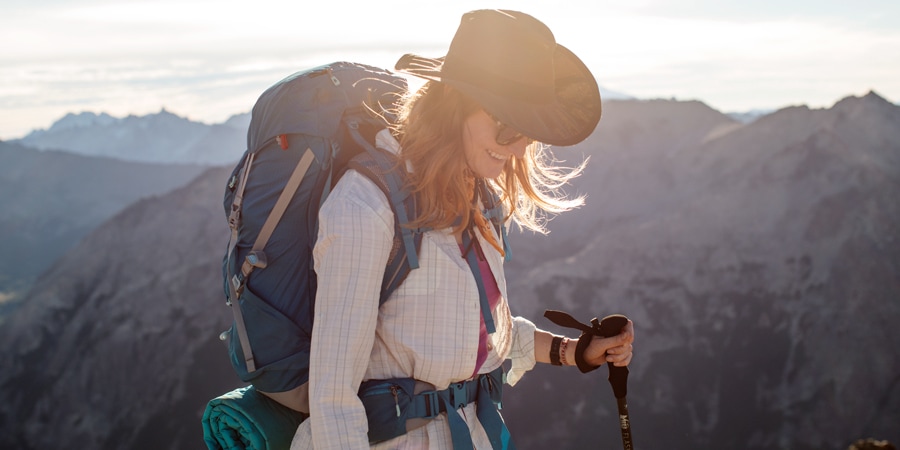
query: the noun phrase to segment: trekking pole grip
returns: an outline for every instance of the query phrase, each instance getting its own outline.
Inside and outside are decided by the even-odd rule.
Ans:
[[[597,334],[602,337],[610,337],[615,336],[622,332],[628,321],[627,316],[616,314],[605,317],[599,321],[595,317],[591,322]],[[608,379],[612,387],[614,394],[617,399],[625,398],[627,394],[627,380],[629,371],[627,366],[620,367],[615,366],[611,363],[607,363],[609,370],[609,375]]]

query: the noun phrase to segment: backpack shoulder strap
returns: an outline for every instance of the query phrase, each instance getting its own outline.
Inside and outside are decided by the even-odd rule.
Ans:
[[[508,235],[505,222],[507,218],[500,198],[494,190],[490,188],[484,180],[479,178],[476,183],[476,188],[479,192],[479,196],[482,201],[484,209],[482,213],[493,225],[502,242],[504,253],[504,259],[508,262],[511,257],[511,252],[508,240]]]
[[[405,279],[411,270],[418,268],[418,254],[420,250],[423,233],[428,230],[410,228],[404,226],[417,218],[417,211],[415,198],[405,186],[406,178],[405,171],[399,159],[388,152],[378,149],[372,149],[353,158],[347,165],[347,169],[353,169],[370,179],[380,188],[390,203],[395,218],[394,241],[385,270],[379,304],[383,304]]]

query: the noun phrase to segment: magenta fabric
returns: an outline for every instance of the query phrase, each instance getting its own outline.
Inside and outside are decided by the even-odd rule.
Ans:
[[[493,274],[488,263],[481,255],[480,247],[472,250],[477,252],[478,256],[479,269],[481,274],[491,310],[495,308],[500,298],[500,291]],[[480,328],[478,352],[473,376],[478,375],[480,369],[487,357],[488,352],[487,345],[488,335],[483,316],[480,316]],[[465,250],[461,244],[460,246],[461,253]]]

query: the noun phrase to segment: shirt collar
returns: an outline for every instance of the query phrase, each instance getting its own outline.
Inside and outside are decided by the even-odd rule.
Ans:
[[[376,134],[376,147],[387,151],[399,157],[401,147],[399,143],[389,130],[387,128],[380,131]],[[408,160],[407,163],[407,172],[413,172],[412,167]]]
[[[387,150],[396,155],[399,155],[400,145],[398,141],[394,138],[389,129],[383,129],[376,134],[376,147],[382,149]]]

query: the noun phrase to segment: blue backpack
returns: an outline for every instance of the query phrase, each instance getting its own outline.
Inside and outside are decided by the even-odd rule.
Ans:
[[[406,80],[385,70],[356,63],[339,62],[295,73],[265,90],[253,107],[246,152],[233,171],[225,192],[224,205],[232,236],[222,265],[227,301],[234,314],[234,324],[221,338],[229,338],[230,360],[240,379],[265,392],[288,391],[308,381],[310,345],[317,278],[312,265],[312,250],[317,238],[318,210],[341,175],[350,166],[373,180],[390,200],[396,218],[394,248],[387,263],[381,298],[382,303],[418,264],[417,253],[423,231],[400,227],[415,217],[412,198],[404,188],[404,175],[395,156],[374,147],[375,134],[389,124],[391,108],[407,90]]]
[[[405,80],[384,70],[356,63],[338,62],[293,74],[264,91],[253,108],[246,152],[233,171],[225,192],[224,206],[232,234],[223,263],[226,298],[234,314],[234,325],[221,336],[228,340],[231,363],[240,378],[261,392],[288,392],[308,381],[311,336],[317,283],[311,254],[317,238],[318,211],[336,182],[350,167],[372,180],[389,200],[395,219],[393,246],[385,268],[379,304],[384,303],[417,264],[424,229],[404,226],[417,218],[415,198],[408,190],[405,167],[395,155],[374,147],[376,133],[390,125],[392,108],[407,89]],[[500,401],[502,368],[466,383],[458,383],[442,391],[413,392],[411,379],[367,380],[360,388],[360,397],[367,411],[370,442],[380,442],[405,433],[406,418],[430,418],[487,395],[495,403]],[[306,417],[244,388],[211,401],[203,418],[204,436],[209,448],[217,450],[220,433],[229,443],[235,438],[288,443],[298,423]],[[506,245],[503,209],[498,196],[481,181],[475,186],[485,214]],[[489,333],[495,331],[469,232],[464,234],[466,256],[478,284],[483,316]],[[478,414],[485,427],[498,431],[491,439],[508,439],[498,414],[481,401]],[[455,414],[450,421],[455,446],[471,446],[466,427]],[[268,417],[278,418],[276,426],[265,423]],[[483,421],[482,409],[489,412]]]

